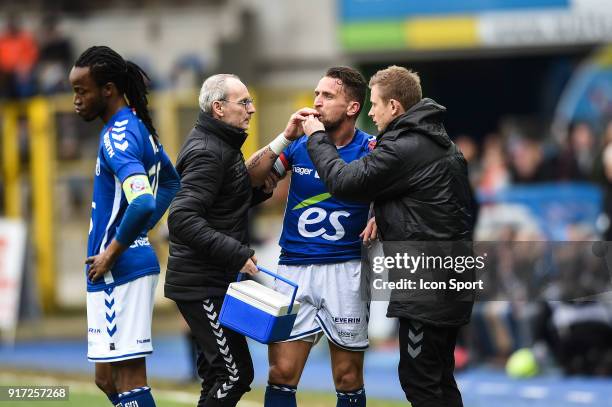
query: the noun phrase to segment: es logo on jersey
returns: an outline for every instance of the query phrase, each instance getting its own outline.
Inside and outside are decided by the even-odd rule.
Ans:
[[[345,230],[339,219],[342,217],[349,217],[350,213],[346,211],[334,211],[328,214],[328,213],[325,209],[317,207],[310,207],[301,214],[298,220],[298,231],[300,235],[306,238],[311,238],[320,237],[329,241],[336,241],[342,239],[345,235]],[[319,225],[327,218],[333,229],[333,233],[328,233],[327,229]]]

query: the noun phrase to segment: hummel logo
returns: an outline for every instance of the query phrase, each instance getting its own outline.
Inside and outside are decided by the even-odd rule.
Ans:
[[[116,148],[122,151],[125,151],[128,147],[128,142],[127,140],[120,144],[116,142],[113,143]]]

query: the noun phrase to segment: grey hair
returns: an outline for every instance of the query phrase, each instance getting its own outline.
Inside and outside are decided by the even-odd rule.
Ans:
[[[224,100],[227,95],[227,88],[226,83],[227,79],[232,78],[240,80],[239,76],[232,74],[217,74],[209,77],[205,80],[201,88],[198,99],[200,108],[205,112],[210,113],[212,110],[212,105],[214,101]]]

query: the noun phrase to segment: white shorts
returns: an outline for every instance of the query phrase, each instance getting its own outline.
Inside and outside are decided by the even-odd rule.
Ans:
[[[317,341],[321,331],[334,344],[346,350],[360,351],[366,349],[369,344],[368,338],[369,298],[362,292],[361,275],[361,262],[357,260],[333,264],[297,265],[279,265],[276,273],[298,284],[298,291],[295,299],[300,302],[300,308],[289,341],[300,340]],[[292,287],[279,280],[275,280],[274,289],[289,296],[292,291]]]
[[[103,291],[87,292],[88,348],[87,358],[91,362],[112,362],[143,357],[153,352],[151,333],[151,328],[155,289],[158,281],[159,274],[144,276],[126,283]]]

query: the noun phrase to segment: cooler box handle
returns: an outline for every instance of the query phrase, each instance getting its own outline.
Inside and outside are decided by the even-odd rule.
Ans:
[[[293,291],[290,304],[288,309],[287,314],[291,314],[291,313],[297,292],[298,288],[297,284],[287,279],[260,266],[257,266],[258,270],[275,278],[280,280],[289,285],[293,287]],[[238,275],[237,282],[241,281],[243,277],[246,273],[239,272]]]

